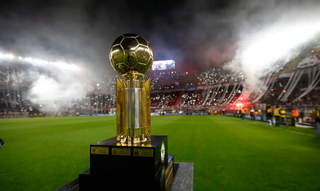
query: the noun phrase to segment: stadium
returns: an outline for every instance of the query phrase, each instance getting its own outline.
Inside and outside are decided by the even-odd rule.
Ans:
[[[298,108],[304,112],[306,118],[302,121],[312,121],[309,116],[319,103],[319,93],[320,88],[319,79],[320,47],[320,42],[316,41],[309,44],[304,45],[303,49],[293,58],[277,65],[278,67],[266,75],[261,77],[262,85],[260,89],[256,89],[249,95],[244,95],[243,89],[245,81],[245,77],[243,73],[224,68],[212,68],[202,71],[175,71],[175,61],[171,60],[157,61],[154,62],[152,71],[145,75],[151,79],[151,108],[153,115],[205,115],[215,113],[236,113],[243,108],[249,109],[253,107],[259,110],[259,114],[265,115],[266,105],[284,104],[291,108]],[[40,60],[20,57],[16,58],[11,54],[1,54],[2,62],[7,63],[1,67],[1,117],[5,118],[12,117],[40,115],[47,116],[69,116],[114,115],[116,110],[116,75],[103,75],[95,79],[87,88],[85,94],[82,98],[74,97],[69,100],[59,99],[55,100],[56,107],[52,108],[44,102],[33,102],[26,96],[32,84],[29,77],[31,71],[36,71],[39,75],[44,74],[58,81],[59,77],[49,70],[44,69],[41,65],[50,62]],[[71,67],[63,62],[60,66]],[[39,66],[31,64],[37,62]],[[18,64],[12,68],[13,63]]]
[[[139,104],[142,111],[150,115],[149,123],[152,136],[167,136],[168,143],[163,152],[174,154],[174,163],[191,164],[192,168],[186,169],[192,178],[179,184],[181,190],[320,190],[320,162],[320,27],[319,22],[301,25],[299,18],[296,23],[283,24],[279,15],[281,22],[254,33],[243,38],[237,39],[236,51],[227,52],[229,58],[218,64],[203,64],[197,56],[191,64],[189,55],[174,50],[156,46],[152,50],[153,42],[163,44],[151,35],[149,42],[139,35],[128,33],[112,39],[116,39],[108,50],[108,56],[103,58],[108,72],[93,69],[94,62],[82,65],[64,58],[63,54],[37,58],[32,54],[20,54],[20,48],[0,49],[0,191],[23,190],[65,190],[63,186],[78,180],[79,174],[92,167],[92,145],[119,135],[119,120],[124,113],[119,107],[131,100],[121,97],[130,86],[120,79],[137,71],[142,74],[146,73],[143,78],[142,99],[134,102]],[[135,52],[133,58],[144,67],[142,73],[133,66],[129,67],[131,50]],[[117,138],[117,146],[135,147],[127,142],[123,144]],[[205,54],[200,44],[195,52]],[[152,147],[148,143],[142,141],[140,147]],[[166,37],[166,43],[176,43],[173,39]],[[150,97],[145,92],[150,81]],[[224,10],[223,6],[214,5],[214,9]],[[111,169],[118,161],[106,164]],[[166,56],[156,54],[165,49]],[[128,47],[128,39],[135,39]],[[123,183],[120,190],[128,190]],[[119,170],[125,181],[125,173]],[[189,59],[180,59],[180,54]],[[149,180],[140,181],[148,185]],[[97,46],[96,52],[100,51],[101,46]],[[95,13],[97,5],[92,5]],[[115,29],[117,34],[123,30]],[[46,57],[55,59],[45,61]],[[180,181],[178,177],[172,181]],[[103,179],[106,183],[111,180]],[[130,105],[135,109],[139,107]],[[58,60],[69,60],[64,62]]]

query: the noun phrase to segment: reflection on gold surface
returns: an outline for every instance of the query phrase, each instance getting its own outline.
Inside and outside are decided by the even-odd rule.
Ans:
[[[128,142],[119,142],[115,145],[120,146],[132,146],[147,147],[151,147],[151,142],[149,141],[137,143],[133,143],[126,141]]]

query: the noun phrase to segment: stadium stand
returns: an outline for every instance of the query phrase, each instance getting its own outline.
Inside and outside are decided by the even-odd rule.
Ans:
[[[213,68],[203,71],[196,71],[188,74],[179,72],[172,70],[156,72],[150,71],[147,75],[151,81],[151,108],[154,112],[173,111],[185,112],[188,111],[209,111],[226,109],[227,110],[240,110],[240,107],[249,107],[255,104],[275,104],[279,103],[288,105],[291,107],[299,107],[308,110],[315,107],[320,104],[320,43],[308,49],[309,53],[298,54],[299,59],[295,58],[282,68],[268,75],[261,80],[265,82],[265,89],[261,89],[254,92],[250,95],[242,98],[243,88],[245,77],[242,73],[237,73],[233,70],[222,68]],[[1,117],[11,116],[16,117],[26,116],[26,112],[31,112],[34,110],[40,113],[43,103],[34,103],[25,95],[33,82],[28,81],[22,81],[20,76],[27,71],[27,67],[5,66],[0,67],[0,107]],[[116,98],[115,92],[116,88],[115,76],[107,75],[94,79],[91,86],[87,87],[87,95],[81,99],[74,99],[69,103],[61,104],[58,113],[67,113],[69,115],[77,113],[84,114],[92,113],[109,114],[114,114],[115,110]],[[39,69],[39,72],[49,74],[43,69]],[[53,116],[57,116],[57,111],[53,111]],[[17,114],[17,113],[25,112],[24,114]],[[241,101],[241,106],[237,106]]]

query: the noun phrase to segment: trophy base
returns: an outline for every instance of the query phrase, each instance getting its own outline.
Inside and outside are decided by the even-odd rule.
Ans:
[[[173,163],[173,155],[169,155],[170,160],[168,162],[168,166],[172,165],[172,173],[166,178],[166,169],[163,167],[155,176],[153,180],[146,180],[142,178],[138,177],[133,174],[129,177],[112,177],[98,176],[94,176],[89,169],[79,174],[79,191],[87,191],[106,190],[119,191],[128,190],[151,191],[169,191],[172,184],[174,175],[178,167],[178,163]]]
[[[187,163],[181,162],[183,163],[175,163],[177,162],[173,163],[174,167],[174,177],[172,180],[171,188],[168,190],[173,191],[193,191],[193,184],[194,168],[194,164],[192,163]],[[77,178],[58,189],[57,191],[79,191],[79,178]],[[108,185],[111,183],[107,183],[108,179],[107,179],[105,180],[104,181],[104,185]],[[140,185],[142,181],[138,180],[139,185]],[[108,189],[104,189],[107,190],[112,190],[109,186]],[[90,190],[102,190],[100,189],[93,189],[93,188]],[[130,187],[130,188],[132,187],[128,186],[125,188]],[[90,170],[87,171],[90,172]],[[152,191],[152,189],[149,190]]]
[[[142,191],[145,190],[165,191],[170,189],[174,174],[174,156],[168,154],[167,136],[152,136],[150,142],[132,145],[124,145],[117,142],[116,137],[104,140],[90,145],[90,169],[87,170],[79,174],[79,191],[96,190],[123,190],[130,189]]]

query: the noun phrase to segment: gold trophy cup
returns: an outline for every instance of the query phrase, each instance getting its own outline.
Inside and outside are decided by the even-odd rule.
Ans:
[[[174,155],[168,155],[168,137],[165,135],[153,135],[151,141],[150,126],[150,80],[144,81],[144,76],[151,67],[153,62],[153,52],[148,42],[141,36],[134,34],[124,34],[117,38],[112,45],[110,53],[110,61],[115,71],[122,75],[122,79],[117,78],[117,96],[116,100],[117,110],[117,136],[113,137],[91,144],[90,145],[90,168],[80,173],[78,181],[72,181],[71,189],[76,188],[73,184],[73,182],[79,182],[79,190],[83,191],[102,190],[112,190],[116,191],[131,190],[148,191],[152,190],[163,191],[169,191],[173,181],[178,165],[174,163]],[[63,189],[70,187],[63,186]]]
[[[115,71],[123,76],[121,80],[118,76],[117,79],[117,88],[116,92],[117,96],[116,100],[117,120],[117,141],[121,144],[130,144],[144,143],[151,140],[150,125],[150,79],[144,82],[144,74],[146,74],[151,67],[153,62],[153,53],[150,45],[148,41],[139,35],[133,34],[125,34],[120,36],[113,42],[109,56],[111,64]]]

